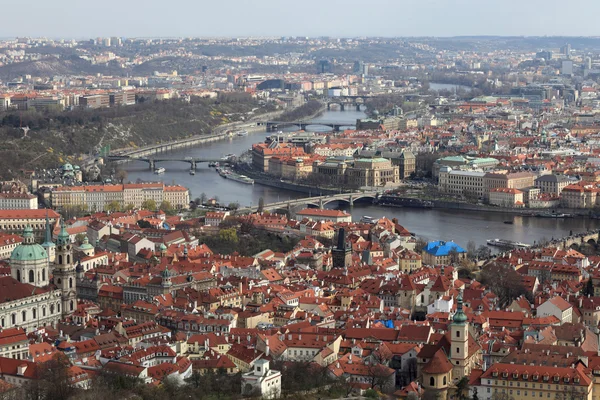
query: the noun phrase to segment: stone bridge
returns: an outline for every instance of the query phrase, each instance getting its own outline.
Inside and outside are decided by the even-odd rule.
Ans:
[[[179,158],[149,158],[126,156],[109,156],[106,158],[110,161],[140,161],[148,163],[150,171],[156,169],[156,164],[160,162],[182,162],[189,163],[192,170],[194,170],[197,168],[197,164],[203,163],[220,162],[227,161],[222,159],[213,159],[193,157]]]
[[[554,246],[563,249],[567,249],[573,246],[578,246],[582,244],[587,243],[595,245],[599,242],[600,234],[600,230],[593,230],[595,231],[584,232],[586,233],[574,234],[561,238],[555,239],[553,238],[548,244],[548,246]],[[535,247],[539,248],[541,246],[537,245]]]
[[[266,204],[264,205],[263,210],[268,211],[282,210],[284,209],[288,210],[294,207],[302,206],[300,207],[311,206],[323,209],[328,204],[334,202],[344,202],[353,205],[355,201],[366,199],[375,200],[378,196],[378,191],[369,191],[367,192],[358,192],[338,194],[334,195],[318,196]],[[257,206],[252,206],[239,209],[238,212],[243,213],[249,213],[256,212],[258,208]]]

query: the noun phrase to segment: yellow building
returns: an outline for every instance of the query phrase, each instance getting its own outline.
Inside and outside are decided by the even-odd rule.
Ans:
[[[492,365],[481,377],[481,385],[477,396],[482,399],[491,399],[493,396],[518,400],[523,400],[536,398],[549,399],[578,399],[593,400],[593,379],[585,371],[585,367],[581,362],[571,367],[562,367],[527,365],[497,363]]]

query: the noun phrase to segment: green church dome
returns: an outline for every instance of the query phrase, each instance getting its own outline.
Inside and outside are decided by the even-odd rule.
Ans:
[[[79,249],[84,250],[90,250],[94,248],[89,242],[89,240],[87,236],[86,236],[83,241],[83,242],[79,248]]]
[[[46,250],[40,245],[36,243],[34,238],[32,226],[27,226],[24,231],[23,235],[24,241],[19,245],[15,248],[11,254],[10,261],[22,262],[23,261],[37,261],[47,259],[48,257]]]

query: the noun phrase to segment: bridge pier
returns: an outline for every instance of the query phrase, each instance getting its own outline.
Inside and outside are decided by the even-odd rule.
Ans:
[[[194,170],[195,171],[197,167],[197,165],[196,161],[191,161],[190,160],[191,170]]]
[[[149,169],[153,171],[155,168],[155,161],[150,159],[148,161],[149,165]]]
[[[323,197],[322,199],[322,196],[319,200],[319,209],[324,209]]]
[[[353,202],[353,197],[351,194],[349,197],[349,203],[350,207],[353,207],[354,203]]]

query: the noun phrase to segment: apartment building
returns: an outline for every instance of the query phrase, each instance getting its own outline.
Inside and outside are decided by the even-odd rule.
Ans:
[[[58,208],[74,205],[84,205],[88,211],[104,211],[109,203],[117,202],[123,208],[130,206],[139,209],[146,200],[153,200],[158,206],[164,201],[168,201],[173,208],[180,209],[189,207],[189,191],[184,187],[176,185],[172,186],[166,185],[162,183],[142,183],[138,184],[97,185],[77,186],[65,186],[56,188],[52,191],[51,198],[53,207]]]
[[[561,206],[568,208],[594,208],[597,203],[597,195],[598,189],[592,186],[568,185],[561,191]]]
[[[502,207],[524,207],[523,197],[523,193],[521,190],[510,188],[495,188],[490,190],[489,195],[489,204]]]
[[[548,175],[543,175],[535,179],[535,187],[540,188],[542,193],[546,193],[557,196],[561,195],[563,189],[570,184],[574,183],[575,179],[569,178],[568,176],[562,175],[546,174]]]
[[[439,172],[438,189],[443,192],[458,195],[465,195],[470,194],[479,197],[483,197],[485,192],[483,181],[485,174],[483,171],[464,170],[454,170],[450,167],[446,166],[442,166]]]
[[[99,94],[97,95],[80,96],[79,101],[79,105],[84,108],[95,108],[110,107],[110,96],[107,94]]]
[[[534,185],[534,175],[526,172],[508,173],[500,173],[496,172],[490,173],[483,172],[482,170],[467,170],[453,169],[447,166],[441,166],[439,172],[438,188],[442,191],[446,193],[461,195],[469,194],[484,198],[488,198],[492,189],[504,188],[513,189],[523,189]]]
[[[37,240],[43,239],[46,231],[46,218],[47,216],[51,226],[55,226],[58,222],[60,218],[59,214],[52,210],[42,209],[14,209],[10,210],[0,210],[0,229],[3,233],[14,234],[21,234],[27,226],[31,226]]]
[[[594,379],[586,372],[584,364],[579,362],[573,366],[567,367],[561,367],[496,363],[484,372],[480,379],[478,390],[478,398],[488,400],[494,398],[508,398],[519,400],[538,398],[545,399],[574,398],[591,400],[593,396]]]
[[[38,209],[38,198],[33,195],[25,193],[0,193],[0,209],[6,210],[7,209]]]

